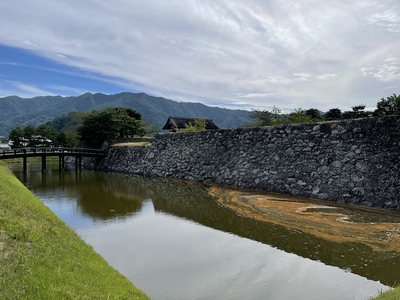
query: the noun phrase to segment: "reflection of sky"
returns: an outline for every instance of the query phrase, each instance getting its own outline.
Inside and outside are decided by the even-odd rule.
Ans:
[[[89,216],[82,214],[76,202],[76,198],[72,198],[61,194],[52,195],[48,195],[45,193],[36,193],[36,196],[48,207],[62,220],[72,228],[75,229],[91,228],[95,226],[99,222],[95,220]]]
[[[112,265],[124,274],[153,299],[305,299],[367,299],[386,287],[378,283],[333,267],[288,253],[254,241],[205,227],[187,220],[155,211],[151,200],[144,202],[140,212],[122,220],[111,220],[93,223],[85,219],[72,225],[85,240]],[[72,204],[65,202],[54,212],[63,214],[69,220],[68,213],[64,214],[65,207]]]

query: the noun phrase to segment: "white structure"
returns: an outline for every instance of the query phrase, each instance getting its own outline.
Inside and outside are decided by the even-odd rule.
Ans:
[[[0,150],[11,150],[11,148],[9,144],[7,143],[0,143]]]

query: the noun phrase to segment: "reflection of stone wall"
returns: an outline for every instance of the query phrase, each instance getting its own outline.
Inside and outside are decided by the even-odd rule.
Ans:
[[[172,177],[198,181],[211,182],[231,186],[243,187],[341,202],[394,209],[400,209],[399,200],[400,195],[399,163],[400,117],[388,117],[326,123],[285,125],[270,127],[209,131],[193,133],[181,133],[157,135],[150,147],[123,147],[113,148],[109,156],[99,165],[99,169],[151,176]]]

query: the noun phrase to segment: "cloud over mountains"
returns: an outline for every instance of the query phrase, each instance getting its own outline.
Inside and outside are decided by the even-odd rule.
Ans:
[[[307,108],[314,107],[324,110],[334,107],[345,109],[361,103],[373,108],[380,98],[399,92],[400,82],[400,2],[392,0],[334,1],[272,1],[252,0],[246,1],[220,0],[122,1],[69,0],[64,2],[47,0],[2,1],[0,5],[0,44],[15,49],[28,49],[33,58],[24,62],[22,56],[10,51],[0,57],[0,96],[15,94],[30,96],[49,94],[76,95],[86,91],[112,93],[117,90],[140,91],[177,100],[200,101],[206,104],[237,108],[268,108],[274,105],[291,108]],[[40,74],[40,78],[24,77],[25,73]]]

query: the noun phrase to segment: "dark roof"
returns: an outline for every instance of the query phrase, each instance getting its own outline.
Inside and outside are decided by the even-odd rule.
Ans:
[[[194,123],[195,120],[200,118],[196,118],[176,117],[172,117],[170,116],[162,129],[165,130],[171,130],[182,129],[186,128],[189,124]],[[218,126],[214,124],[213,120],[209,119],[205,119],[206,123],[206,130],[220,129],[219,128]]]

